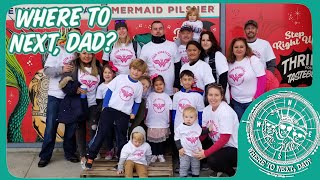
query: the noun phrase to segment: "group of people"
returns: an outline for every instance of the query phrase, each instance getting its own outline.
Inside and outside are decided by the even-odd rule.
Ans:
[[[179,173],[180,177],[186,177],[190,168],[192,177],[198,177],[202,166],[206,164],[214,171],[213,175],[217,176],[217,172],[222,172],[227,176],[234,176],[237,163],[238,133],[239,122],[245,110],[251,102],[265,92],[266,82],[265,69],[274,71],[275,65],[275,56],[270,45],[267,41],[257,38],[258,24],[253,20],[249,20],[244,26],[244,31],[247,37],[239,37],[232,40],[226,56],[222,53],[217,39],[211,31],[202,31],[202,23],[199,19],[199,14],[196,8],[190,8],[186,16],[187,20],[180,29],[178,41],[173,42],[166,39],[164,24],[160,21],[154,21],[151,25],[151,41],[142,47],[130,37],[125,20],[116,20],[114,27],[120,37],[109,53],[103,53],[103,65],[96,59],[94,54],[84,51],[77,54],[67,52],[62,45],[58,45],[61,53],[57,56],[49,56],[46,62],[44,72],[50,79],[49,84],[46,126],[38,167],[45,167],[50,161],[54,147],[57,128],[59,122],[65,123],[65,129],[63,146],[66,160],[73,162],[80,162],[83,169],[90,169],[103,146],[107,150],[105,158],[109,160],[116,156],[120,159],[117,168],[117,174],[125,173],[125,177],[132,177],[134,168],[139,177],[147,177],[147,166],[151,163],[156,161],[165,162],[165,142],[171,142],[173,156],[179,159]],[[86,141],[86,129],[90,129],[90,143]],[[77,31],[81,33],[79,29],[74,28],[69,31]],[[81,159],[76,154],[77,150]]]

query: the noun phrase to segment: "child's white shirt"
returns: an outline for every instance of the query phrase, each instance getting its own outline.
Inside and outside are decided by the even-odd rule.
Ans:
[[[134,102],[137,103],[141,103],[142,94],[143,90],[143,87],[140,81],[134,82],[130,81],[128,75],[126,75],[122,74],[117,76],[108,84],[108,88],[112,91],[112,95],[109,101],[108,107],[110,107],[129,115],[131,114]]]
[[[185,151],[185,154],[193,157],[193,154],[199,152],[201,149],[202,151],[202,146],[201,142],[199,138],[201,134],[202,130],[202,129],[198,123],[196,121],[193,125],[189,126],[182,123],[175,129],[174,133],[174,139],[175,141],[180,140],[181,142],[181,144]]]
[[[151,148],[149,144],[146,142],[144,142],[141,146],[137,147],[132,144],[131,140],[126,144],[124,145],[121,151],[120,158],[121,159],[131,160],[132,161],[139,164],[148,165],[146,156],[151,156],[152,154]]]
[[[172,109],[177,111],[176,112],[176,113],[174,121],[174,128],[177,128],[179,124],[181,124],[183,121],[183,110],[187,107],[191,106],[195,108],[198,112],[202,112],[204,108],[204,104],[203,97],[202,95],[196,92],[190,92],[188,93],[180,91],[176,93],[175,93],[173,98],[173,102]]]
[[[202,21],[198,20],[194,21],[191,21],[187,20],[189,21],[184,21],[182,25],[183,26],[188,25],[186,26],[191,26],[193,30],[193,39],[197,41],[199,41],[200,37],[200,35],[203,29],[203,25]]]
[[[148,109],[145,123],[148,128],[168,128],[169,124],[170,110],[172,110],[172,101],[170,97],[165,93],[161,93],[151,92],[148,97],[146,103],[146,108]]]

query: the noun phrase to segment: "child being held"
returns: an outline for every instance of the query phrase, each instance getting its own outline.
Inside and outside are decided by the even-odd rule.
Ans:
[[[195,7],[191,7],[187,12],[186,17],[187,21],[184,21],[182,25],[182,27],[185,26],[191,26],[193,30],[194,34],[193,33],[193,38],[194,40],[199,42],[200,36],[201,33],[203,28],[203,24],[199,19],[199,12],[197,8]]]
[[[200,169],[200,160],[193,156],[193,154],[198,152],[198,151],[202,150],[202,145],[199,137],[202,133],[207,133],[209,132],[208,128],[203,130],[197,122],[198,118],[197,110],[193,107],[188,107],[183,110],[183,122],[175,129],[175,133],[174,138],[176,146],[179,151],[179,159],[180,163],[179,176],[182,177],[188,177],[188,171],[191,165],[192,177],[199,177]]]
[[[146,142],[146,133],[144,129],[140,126],[138,126],[133,129],[131,134],[130,135],[130,139],[128,143],[124,145],[121,151],[120,159],[119,160],[117,173],[120,174],[124,173],[126,178],[130,177],[133,178],[133,171],[135,171],[141,179],[143,177],[148,177],[148,174],[147,167],[150,163],[151,158],[151,154],[152,154],[150,145]]]

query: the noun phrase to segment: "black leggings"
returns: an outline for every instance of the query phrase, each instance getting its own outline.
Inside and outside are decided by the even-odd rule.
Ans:
[[[226,147],[221,149],[207,157],[207,161],[210,168],[214,171],[219,172],[223,172],[229,175],[230,177],[234,175],[235,173],[234,167],[238,166],[237,165],[237,148],[231,147]]]
[[[149,143],[151,147],[152,153],[152,155],[164,155],[164,148],[165,142],[156,143],[150,142]]]

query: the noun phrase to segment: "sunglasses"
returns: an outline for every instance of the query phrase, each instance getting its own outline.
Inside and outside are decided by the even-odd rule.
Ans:
[[[127,21],[125,20],[115,20],[115,24],[121,23],[125,23]]]
[[[217,87],[222,88],[222,85],[217,83],[212,83],[208,84],[207,88],[208,86],[208,88],[211,87]]]

